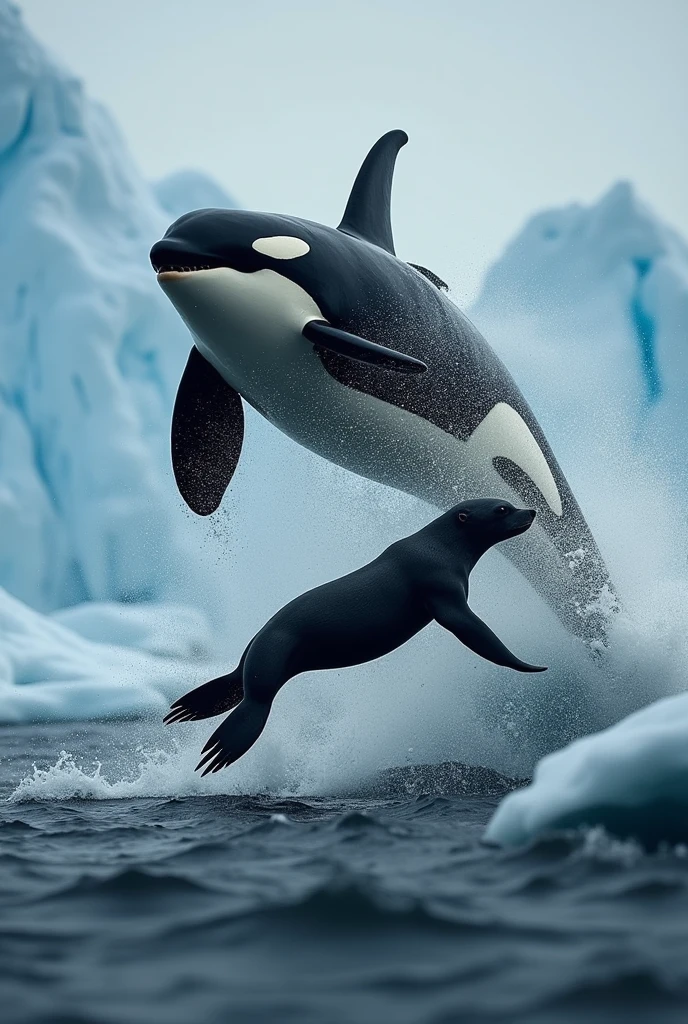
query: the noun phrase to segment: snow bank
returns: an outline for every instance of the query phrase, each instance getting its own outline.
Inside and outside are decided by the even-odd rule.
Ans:
[[[610,833],[647,844],[687,842],[688,838],[688,693],[657,702],[634,714],[607,730],[581,739],[545,758],[538,765],[531,786],[505,797],[489,825],[485,839],[504,845],[522,844],[548,830],[586,826],[602,826]]]

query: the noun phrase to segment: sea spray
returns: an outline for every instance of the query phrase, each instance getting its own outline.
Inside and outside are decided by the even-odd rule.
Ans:
[[[594,659],[579,642],[565,634],[550,611],[536,598],[506,561],[495,556],[477,569],[471,602],[515,651],[549,665],[549,671],[533,680],[482,662],[436,625],[381,661],[347,670],[310,674],[293,680],[278,696],[266,730],[254,749],[232,768],[202,781],[193,771],[199,751],[213,727],[212,721],[171,727],[147,744],[148,756],[131,755],[127,766],[104,758],[98,773],[65,757],[50,769],[38,769],[16,790],[22,799],[52,799],[81,794],[92,798],[256,792],[326,795],[346,791],[388,766],[454,760],[491,767],[510,775],[527,775],[541,756],[573,739],[609,725],[646,704],[686,688],[688,585],[665,570],[666,576],[642,581],[634,564],[622,588],[623,609],[616,619],[607,652]],[[138,727],[121,723],[123,734]],[[159,751],[161,742],[175,746]]]

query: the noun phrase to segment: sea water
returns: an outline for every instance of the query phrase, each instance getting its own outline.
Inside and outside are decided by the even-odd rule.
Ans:
[[[155,724],[14,727],[0,731],[0,865],[0,995],[7,1024],[186,1024],[190,1021],[441,1024],[459,1021],[522,1024],[684,1022],[688,1008],[688,851],[681,846],[646,854],[639,845],[592,830],[545,836],[524,848],[503,851],[482,842],[485,825],[513,780],[438,770],[420,773],[404,768],[371,794],[323,795],[265,793],[197,795],[201,787],[179,769],[174,745]]]

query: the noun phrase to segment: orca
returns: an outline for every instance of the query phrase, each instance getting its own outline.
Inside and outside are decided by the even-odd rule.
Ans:
[[[447,295],[447,285],[434,272],[396,257],[392,233],[390,206],[394,165],[408,135],[399,130],[386,133],[371,149],[357,175],[341,222],[336,229],[294,216],[209,208],[182,215],[152,248],[150,258],[161,286],[190,330],[194,344],[175,399],[171,434],[172,462],[180,494],[195,513],[208,516],[217,509],[239,461],[244,431],[243,400],[302,446],[355,473],[406,492],[442,509],[489,492],[532,505],[539,515],[525,545],[504,544],[505,553],[554,609],[564,626],[596,649],[605,644],[609,618],[617,603],[612,582],[589,527],[537,421],[512,377],[482,335]]]

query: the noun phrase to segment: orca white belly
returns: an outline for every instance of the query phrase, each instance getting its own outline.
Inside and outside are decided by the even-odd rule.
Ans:
[[[180,275],[164,287],[190,329],[201,352],[248,403],[299,444],[350,471],[404,491],[440,507],[448,507],[462,497],[487,493],[516,495],[493,468],[492,457],[498,454],[511,456],[532,477],[557,515],[562,513],[560,499],[548,465],[523,421],[518,417],[525,439],[519,439],[519,453],[513,453],[513,437],[494,438],[480,426],[466,443],[417,415],[343,384],[329,374],[314,349],[301,334],[306,322],[325,319],[317,304],[302,288],[270,269],[248,275],[225,267]]]

